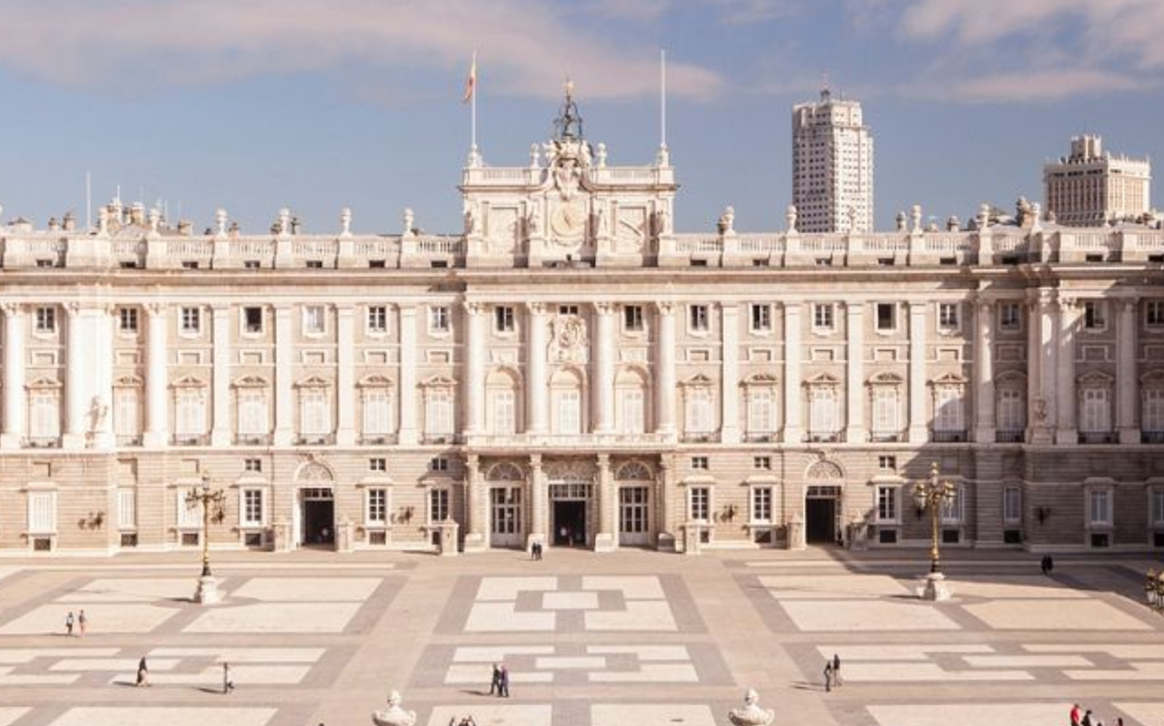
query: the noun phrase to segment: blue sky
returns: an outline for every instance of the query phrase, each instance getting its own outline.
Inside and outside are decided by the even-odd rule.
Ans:
[[[920,202],[927,217],[970,216],[983,200],[1009,207],[1018,195],[1041,197],[1041,163],[1066,152],[1070,136],[1084,131],[1102,134],[1110,150],[1164,159],[1164,97],[1159,80],[1164,66],[1164,2],[1158,0],[381,0],[0,0],[0,198],[5,217],[30,216],[39,224],[70,209],[84,215],[84,173],[92,171],[95,202],[107,200],[120,183],[124,200],[166,198],[170,210],[206,228],[221,205],[250,232],[266,229],[281,206],[293,207],[309,231],[337,230],[340,207],[352,206],[356,232],[398,232],[402,208],[413,207],[418,225],[434,233],[460,227],[459,172],[468,148],[469,113],[459,102],[471,52],[479,51],[479,139],[487,164],[527,164],[529,143],[548,139],[565,75],[573,77],[589,140],[608,144],[610,163],[648,163],[658,146],[658,52],[668,52],[668,141],[682,186],[675,214],[678,231],[711,231],[723,205],[735,206],[739,230],[779,230],[790,195],[790,110],[793,103],[814,98],[827,72],[833,91],[861,99],[876,141],[876,213],[878,228],[890,228],[896,211]]]

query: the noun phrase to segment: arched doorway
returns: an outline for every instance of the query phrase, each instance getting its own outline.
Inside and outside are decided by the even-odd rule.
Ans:
[[[619,467],[615,475],[618,492],[618,533],[620,546],[645,546],[650,543],[651,531],[651,491],[654,485],[654,477],[648,466],[641,462],[631,461]]]
[[[524,525],[523,497],[525,474],[519,466],[510,462],[500,462],[489,468],[486,474],[486,479],[489,495],[489,546],[505,548],[522,547],[524,543],[525,530]]]
[[[831,461],[821,460],[811,465],[806,474],[805,503],[805,536],[808,544],[826,545],[836,543],[840,531],[842,510],[844,474],[839,465]]]
[[[592,525],[594,521],[593,496],[595,473],[593,465],[581,460],[549,462],[545,467],[550,507],[550,542],[556,546],[589,546],[592,542]]]
[[[300,467],[296,474],[296,497],[294,503],[296,511],[293,519],[295,530],[293,535],[298,546],[331,548],[335,545],[335,515],[334,482],[331,471],[321,463],[309,462]]]

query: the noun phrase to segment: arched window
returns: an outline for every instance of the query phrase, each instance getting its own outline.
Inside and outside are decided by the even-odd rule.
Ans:
[[[583,388],[581,376],[574,369],[566,369],[556,372],[550,384],[551,389],[552,433],[559,435],[575,435],[584,432],[583,409]]]
[[[519,430],[520,411],[517,379],[509,370],[497,369],[491,371],[486,381],[486,393],[487,419],[489,423],[489,433],[496,435],[513,435]]]
[[[641,434],[647,432],[647,384],[644,376],[638,369],[628,368],[620,371],[615,383],[616,388],[615,405],[619,432],[625,434]]]

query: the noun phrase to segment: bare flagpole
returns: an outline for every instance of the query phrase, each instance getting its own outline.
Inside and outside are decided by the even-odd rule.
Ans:
[[[660,144],[657,161],[659,166],[669,166],[669,155],[666,138],[666,54],[665,49],[660,49]]]

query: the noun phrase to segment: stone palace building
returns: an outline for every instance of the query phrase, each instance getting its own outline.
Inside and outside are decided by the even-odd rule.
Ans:
[[[218,548],[432,549],[442,521],[457,522],[462,549],[522,548],[535,541],[607,551],[630,546],[688,551],[732,547],[797,547],[843,539],[848,546],[893,548],[926,543],[930,522],[915,506],[910,487],[936,464],[958,493],[941,511],[942,537],[948,546],[1049,550],[1164,548],[1164,231],[1144,226],[1055,227],[1028,204],[1012,219],[983,212],[967,226],[925,227],[918,207],[890,233],[800,234],[792,207],[781,232],[738,234],[729,208],[709,233],[676,233],[672,223],[678,183],[665,147],[651,166],[613,166],[603,145],[586,142],[575,105],[568,98],[551,143],[531,146],[528,162],[510,168],[485,165],[475,148],[463,170],[464,233],[444,237],[419,233],[407,212],[402,235],[356,234],[345,209],[336,233],[307,235],[284,210],[268,234],[242,235],[222,211],[206,234],[164,224],[159,212],[110,204],[93,231],[54,221],[42,230],[20,220],[1,226],[0,553],[71,554],[196,548],[205,536]],[[207,528],[185,494],[204,483],[227,493]]]

